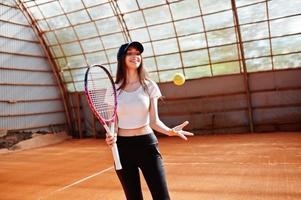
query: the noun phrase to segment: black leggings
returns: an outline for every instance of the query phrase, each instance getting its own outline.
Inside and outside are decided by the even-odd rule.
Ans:
[[[168,191],[167,186],[163,164],[161,155],[158,149],[158,144],[156,136],[153,133],[145,135],[140,136],[124,137],[118,136],[117,141],[120,158],[122,166],[122,169],[116,171],[126,196],[127,200],[142,200],[143,198],[140,179],[138,167],[141,170],[154,200],[168,200],[170,199]]]

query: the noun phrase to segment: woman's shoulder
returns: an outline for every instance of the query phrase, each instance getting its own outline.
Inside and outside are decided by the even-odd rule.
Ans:
[[[145,79],[145,81],[144,81],[148,88],[149,87],[156,87],[157,85],[158,84],[154,81],[150,79]]]
[[[156,97],[161,97],[162,95],[159,87],[156,82],[150,79],[149,79],[144,83],[146,83],[148,90],[149,94],[151,98]]]

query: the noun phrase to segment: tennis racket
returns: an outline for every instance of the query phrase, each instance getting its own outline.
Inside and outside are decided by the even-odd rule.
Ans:
[[[104,127],[107,133],[113,136],[114,132],[114,126],[116,117],[117,101],[117,94],[115,86],[113,79],[108,70],[104,67],[100,65],[94,65],[87,68],[85,75],[85,81],[84,79],[85,89],[85,94],[90,107],[100,122]],[[116,170],[123,169],[120,162],[119,155],[116,142],[112,146],[112,152]]]

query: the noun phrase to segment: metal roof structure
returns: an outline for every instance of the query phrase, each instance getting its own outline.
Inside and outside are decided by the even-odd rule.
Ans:
[[[88,65],[101,64],[107,66],[114,75],[116,71],[116,53],[120,44],[130,41],[141,41],[145,47],[144,62],[151,77],[158,82],[169,82],[175,72],[181,72],[189,79],[194,79],[228,74],[243,73],[244,69],[248,72],[274,70],[290,67],[301,67],[301,36],[301,2],[293,0],[220,0],[214,1],[204,0],[96,0],[22,0],[17,3],[22,5],[23,9],[32,17],[32,22],[38,29],[40,35],[44,40],[51,53],[51,57],[55,62],[69,91],[82,91],[83,74]]]

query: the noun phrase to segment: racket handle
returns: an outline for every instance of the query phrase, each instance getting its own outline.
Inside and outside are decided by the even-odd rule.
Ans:
[[[113,157],[115,165],[115,169],[117,170],[121,170],[122,168],[119,156],[118,147],[117,149],[117,145],[115,142],[112,146],[111,150],[112,150]],[[112,123],[110,127],[110,128],[106,125],[104,125],[105,130],[106,128],[107,134],[110,134],[112,136],[114,136],[114,123]]]
[[[117,149],[117,145],[115,142],[112,146],[111,150],[112,150],[113,157],[115,165],[115,169],[117,170],[121,170],[122,168],[119,156],[118,147]]]

